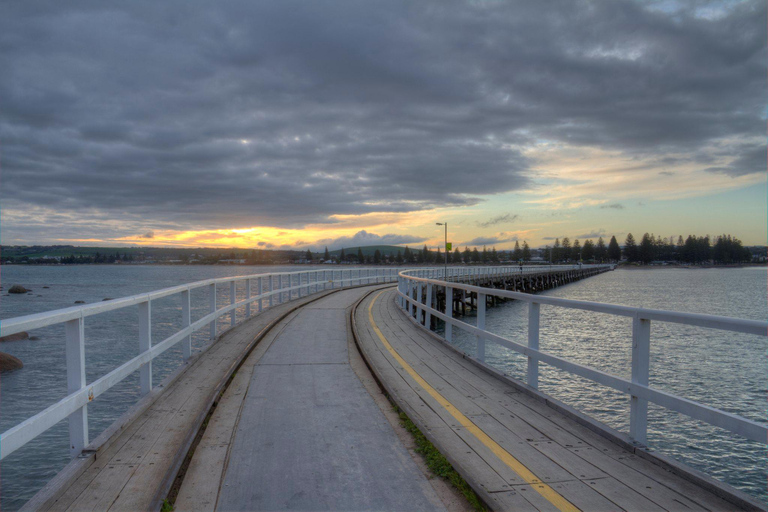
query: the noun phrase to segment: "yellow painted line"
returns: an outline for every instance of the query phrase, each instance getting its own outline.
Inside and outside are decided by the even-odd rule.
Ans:
[[[459,422],[468,431],[487,447],[502,461],[517,474],[535,490],[562,512],[580,512],[578,508],[549,486],[541,481],[535,474],[497,443],[421,377],[399,354],[391,345],[375,323],[372,312],[373,305],[384,291],[380,291],[372,300],[368,309],[369,322],[380,340],[390,353],[410,376]]]

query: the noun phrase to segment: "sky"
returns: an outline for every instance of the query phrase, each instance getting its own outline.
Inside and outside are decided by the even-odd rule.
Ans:
[[[768,54],[765,1],[466,1],[241,1],[3,2],[0,6],[0,242],[5,245],[44,244],[317,249],[379,244],[440,245],[445,221],[452,244],[510,249],[517,240],[538,247],[565,236],[580,239],[653,233],[662,237],[730,233],[749,245],[766,244],[766,142]]]

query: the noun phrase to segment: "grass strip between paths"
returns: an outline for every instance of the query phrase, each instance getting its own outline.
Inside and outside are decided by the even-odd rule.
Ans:
[[[464,496],[472,507],[479,512],[485,512],[487,510],[480,499],[465,480],[456,471],[449,462],[425,436],[403,411],[395,405],[393,405],[394,410],[398,413],[401,421],[401,425],[412,435],[416,444],[416,452],[420,454],[424,459],[428,467],[433,474],[446,480]]]

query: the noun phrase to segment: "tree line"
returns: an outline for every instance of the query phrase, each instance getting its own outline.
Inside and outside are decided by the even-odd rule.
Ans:
[[[692,264],[699,264],[711,261],[715,264],[734,264],[752,261],[752,254],[750,250],[744,247],[739,239],[728,234],[718,235],[713,244],[709,235],[701,236],[690,235],[684,240],[682,236],[678,236],[676,243],[673,243],[674,238],[665,239],[661,237],[655,237],[651,234],[645,233],[638,244],[630,232],[625,240],[624,251],[625,258],[630,262],[647,264],[653,261],[674,261]]]

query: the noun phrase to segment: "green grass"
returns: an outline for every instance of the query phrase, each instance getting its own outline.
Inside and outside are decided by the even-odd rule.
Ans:
[[[161,509],[161,512],[171,512],[174,510],[174,506],[166,499],[164,499]]]
[[[485,512],[486,509],[477,495],[468,484],[455,470],[449,462],[434,446],[423,434],[413,422],[409,419],[407,415],[396,406],[394,406],[395,411],[399,413],[401,424],[414,438],[416,445],[416,452],[420,454],[424,458],[425,462],[432,473],[446,480],[464,496],[475,510],[479,512]]]

